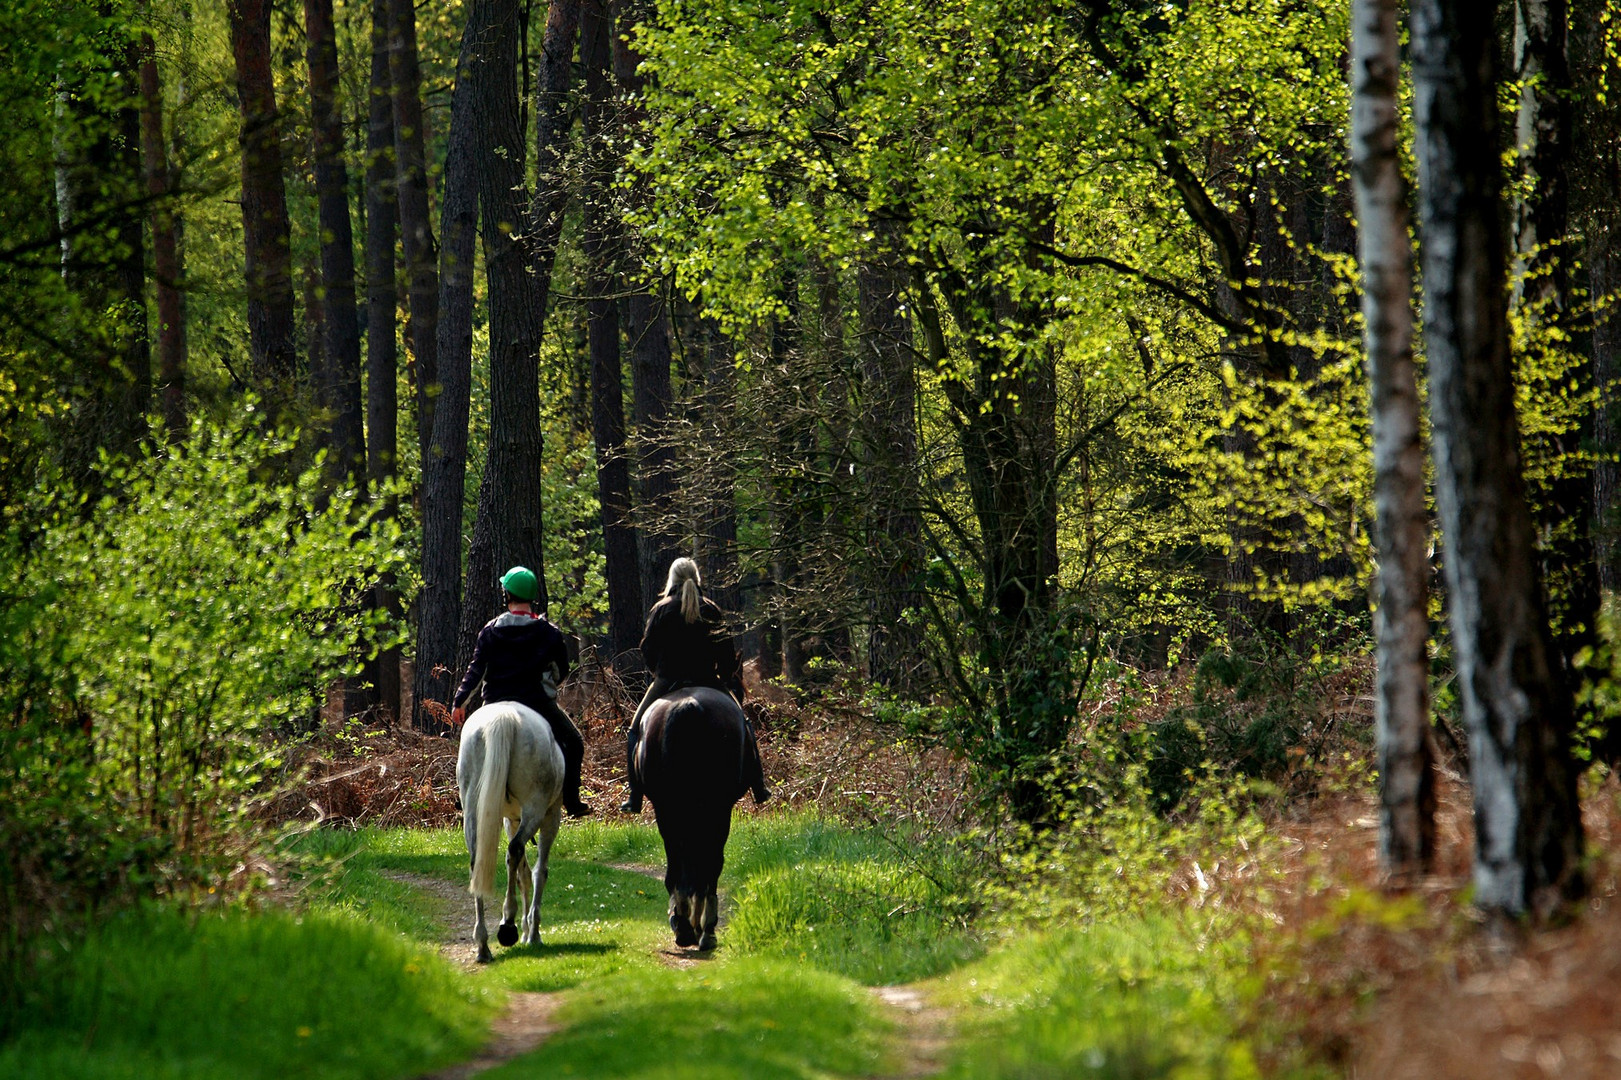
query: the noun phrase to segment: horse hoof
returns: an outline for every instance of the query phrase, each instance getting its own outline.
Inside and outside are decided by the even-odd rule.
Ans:
[[[487,946],[479,949],[476,959],[478,963],[483,964],[492,962],[493,957]]]
[[[497,937],[499,944],[505,947],[510,947],[517,942],[519,934],[516,925],[512,923],[503,923],[498,926]]]
[[[707,932],[699,939],[697,948],[701,952],[706,952],[714,950],[718,944],[716,935],[711,932]]]
[[[697,936],[690,928],[684,927],[676,928],[675,937],[675,942],[678,947],[686,948],[698,944],[699,940]]]

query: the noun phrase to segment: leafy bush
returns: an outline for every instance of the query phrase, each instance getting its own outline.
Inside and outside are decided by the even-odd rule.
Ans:
[[[1353,665],[1359,651],[1343,646],[1318,649],[1313,634],[1294,642],[1263,633],[1241,645],[1209,650],[1196,664],[1189,702],[1169,709],[1163,717],[1144,725],[1148,780],[1162,810],[1172,808],[1187,798],[1195,778],[1211,766],[1231,776],[1281,783],[1306,777],[1337,737],[1365,744],[1371,731],[1341,724],[1336,704],[1344,695],[1334,682]]]
[[[157,450],[102,477],[106,498],[91,508],[58,498],[42,529],[0,537],[0,542],[0,837],[0,902],[6,982],[0,984],[0,1018],[18,981],[21,943],[38,930],[56,928],[110,899],[212,884],[234,866],[249,865],[250,809],[274,782],[282,739],[312,715],[329,682],[347,669],[360,641],[378,642],[391,632],[351,600],[378,573],[403,570],[399,526],[379,518],[364,492],[327,490],[320,460],[289,480],[276,480],[294,446],[291,437],[263,434],[250,416],[231,426],[196,425],[185,443]]]

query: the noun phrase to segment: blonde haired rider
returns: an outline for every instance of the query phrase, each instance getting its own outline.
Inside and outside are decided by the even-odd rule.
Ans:
[[[651,703],[683,684],[710,686],[728,691],[741,705],[744,695],[738,654],[724,626],[724,612],[701,594],[701,578],[695,561],[684,557],[672,561],[662,597],[650,611],[641,645],[642,656],[653,678],[627,731],[627,777],[631,794],[621,809],[632,814],[640,811],[643,799],[635,764],[636,750],[641,738],[641,718]],[[746,726],[746,757],[751,776],[750,786],[757,804],[769,799],[751,724]]]

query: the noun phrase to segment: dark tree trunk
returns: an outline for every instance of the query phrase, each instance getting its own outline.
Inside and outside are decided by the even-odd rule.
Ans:
[[[651,292],[638,292],[626,298],[620,311],[630,348],[632,388],[632,422],[636,443],[636,492],[638,504],[638,545],[642,608],[647,610],[657,601],[671,562],[682,553],[674,528],[674,500],[673,451],[663,430],[673,406],[671,328],[667,306]],[[627,127],[637,127],[647,121],[642,101],[646,81],[637,70],[642,59],[631,46],[629,34],[621,33],[613,41],[613,61]],[[627,27],[646,15],[646,5],[622,1],[619,11],[620,24]]]
[[[437,326],[438,316],[438,289],[435,243],[431,226],[415,8],[412,0],[389,0],[389,25],[388,44],[397,173],[397,201],[409,301],[408,335],[416,390],[417,436],[422,457],[425,461],[433,429],[433,414],[438,392]]]
[[[1515,58],[1521,90],[1516,129],[1524,195],[1515,205],[1515,242],[1519,272],[1515,279],[1519,316],[1533,327],[1562,328],[1570,307],[1570,271],[1574,253],[1561,244],[1568,239],[1570,195],[1571,78],[1567,55],[1567,5],[1565,0],[1517,0],[1516,9]],[[1574,690],[1588,680],[1576,661],[1598,644],[1600,585],[1595,549],[1594,483],[1581,464],[1590,428],[1583,428],[1558,434],[1549,450],[1561,461],[1556,477],[1534,505],[1543,579],[1555,640],[1568,685]],[[1574,374],[1583,391],[1592,386],[1592,364],[1585,364]],[[1533,348],[1549,348],[1544,333],[1532,334]],[[1578,702],[1592,695],[1578,692]]]
[[[353,237],[350,213],[343,119],[338,107],[339,71],[332,0],[304,0],[310,85],[315,177],[320,235],[321,287],[325,318],[325,382],[317,387],[318,399],[332,414],[330,469],[336,477],[350,478],[364,475],[366,465],[361,377],[361,347],[356,297]]]
[[[1417,377],[1412,352],[1412,275],[1406,192],[1397,151],[1397,104],[1399,73],[1396,0],[1354,0],[1352,12],[1352,159],[1360,234],[1359,257],[1363,278],[1362,300],[1374,446],[1378,568],[1376,721],[1381,797],[1380,852],[1387,871],[1401,876],[1425,872],[1433,859],[1435,838],[1434,752],[1429,719],[1428,658],[1428,524]]]
[[[158,359],[157,385],[164,423],[172,439],[183,437],[188,427],[184,393],[187,349],[186,316],[178,217],[171,200],[167,141],[164,132],[163,94],[153,39],[145,32],[140,45],[141,143],[147,195],[152,201],[150,216],[156,296]]]
[[[735,489],[736,469],[730,460],[716,461],[712,480],[701,504],[696,556],[710,597],[727,613],[740,614],[743,606],[738,577],[737,520]],[[700,430],[717,431],[731,427],[734,415],[735,346],[712,319],[700,320],[700,336],[702,388],[696,400]],[[764,643],[759,651],[764,675],[772,677],[779,673],[780,645],[771,653]]]
[[[773,426],[773,506],[774,586],[768,607],[780,646],[780,674],[790,686],[802,686],[808,654],[801,625],[801,605],[808,590],[802,557],[809,545],[808,524],[812,461],[816,417],[805,396],[804,329],[797,274],[787,273],[781,290],[786,313],[772,325],[771,356],[776,395],[771,407]]]
[[[626,299],[623,311],[631,350],[633,417],[638,449],[639,513],[642,524],[638,530],[642,609],[650,609],[661,591],[670,563],[682,553],[673,529],[674,501],[673,451],[665,429],[672,407],[670,326],[666,306],[650,293],[636,293]]]
[[[865,473],[868,502],[865,527],[870,557],[877,573],[873,582],[872,620],[868,637],[869,674],[875,683],[902,691],[909,689],[922,649],[916,628],[902,620],[903,612],[919,606],[921,578],[926,560],[921,540],[917,485],[916,388],[909,327],[902,304],[907,272],[897,256],[885,253],[862,261],[856,270],[861,333],[860,463]]]
[[[632,525],[629,469],[626,455],[620,332],[616,295],[620,280],[618,262],[622,254],[612,188],[614,164],[610,147],[614,128],[612,50],[613,16],[606,0],[588,0],[582,5],[581,54],[587,88],[582,116],[588,156],[583,244],[587,262],[589,341],[592,376],[592,416],[605,553],[609,616],[609,653],[615,663],[628,662],[639,644],[642,621],[637,533]]]
[[[398,220],[392,96],[388,62],[388,0],[372,0],[370,38],[371,50],[367,110],[366,217],[365,255],[367,282],[366,348],[367,352],[367,475],[374,485],[386,484],[396,477],[398,456],[397,345],[396,321],[398,302],[395,275],[395,248]],[[400,650],[394,647],[380,652],[367,666],[367,680],[375,690],[374,703],[389,721],[401,718]],[[394,580],[381,581],[373,590],[373,606],[397,619],[402,611]]]
[[[550,603],[543,557],[543,521],[538,484],[543,450],[538,423],[538,380],[535,367],[567,191],[559,166],[571,123],[567,105],[579,25],[579,0],[555,0],[550,4],[536,76],[535,106],[538,189],[526,207],[522,200],[522,134],[515,97],[498,84],[486,84],[479,101],[481,145],[511,147],[508,153],[517,164],[504,173],[479,177],[484,242],[491,289],[492,428],[489,453],[479,493],[477,521],[469,550],[457,656],[470,656],[474,635],[499,601],[497,575],[508,566],[522,562],[538,574],[542,609]],[[507,235],[506,223],[527,220],[529,224],[521,241]],[[529,506],[512,506],[513,500],[529,500]]]
[[[440,302],[437,329],[441,380],[429,450],[422,463],[422,585],[417,604],[419,627],[413,676],[418,728],[440,730],[443,720],[422,708],[430,701],[449,706],[461,662],[463,512],[469,431],[475,262],[478,218],[478,172],[490,146],[477,99],[490,91],[483,81],[492,58],[486,53],[490,11],[481,5],[470,11],[463,35],[452,102],[443,197],[441,201]],[[470,611],[480,615],[487,605]]]
[[[271,48],[271,0],[231,0],[229,7],[231,35],[241,117],[242,207],[250,347],[254,380],[275,405],[289,393],[296,374],[296,331],[289,240],[289,225],[282,170],[279,115],[276,107]]]
[[[1416,138],[1421,200],[1425,330],[1439,509],[1443,528],[1454,654],[1470,746],[1476,824],[1475,899],[1485,909],[1513,914],[1553,911],[1583,893],[1582,827],[1570,744],[1574,713],[1545,616],[1531,521],[1521,473],[1506,307],[1506,248],[1501,219],[1494,46],[1490,23],[1464,0],[1416,0],[1412,8]]]

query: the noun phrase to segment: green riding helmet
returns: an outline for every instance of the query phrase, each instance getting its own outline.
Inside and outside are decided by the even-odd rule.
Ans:
[[[536,575],[524,566],[515,566],[502,575],[500,584],[504,591],[521,600],[534,601],[538,598],[539,590]]]

